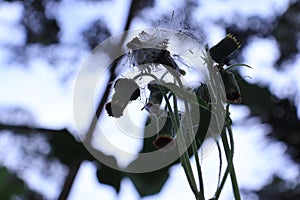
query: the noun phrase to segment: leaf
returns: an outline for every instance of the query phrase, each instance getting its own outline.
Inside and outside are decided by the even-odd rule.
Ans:
[[[169,177],[169,167],[166,167],[159,170],[151,172],[143,173],[132,173],[128,174],[129,177],[135,186],[137,190],[141,197],[142,197],[159,193],[167,180]]]
[[[259,116],[264,120],[266,120],[267,116],[272,112],[272,109],[274,105],[272,100],[274,97],[266,87],[260,87],[256,85],[253,85],[249,84],[245,81],[239,76],[237,76],[236,80],[237,78],[240,87],[241,93],[241,98],[242,104],[248,105],[250,108],[253,115]]]
[[[123,172],[117,170],[112,168],[105,165],[101,165],[97,171],[97,174],[96,174],[99,181],[100,182],[104,184],[110,185],[111,186],[115,189],[118,194],[120,190],[121,181],[123,177]],[[113,159],[113,163],[114,161],[116,165],[116,159],[112,156],[111,155],[111,159]]]
[[[15,174],[11,174],[5,167],[1,167],[0,170],[0,189],[1,199],[9,199],[14,195],[20,195],[25,193],[26,191],[25,186],[23,181],[18,178]]]
[[[48,140],[51,145],[51,156],[58,158],[60,161],[68,166],[71,166],[75,160],[79,159],[77,158],[82,158],[86,160],[94,160],[93,156],[89,153],[84,144],[76,140],[74,136],[67,130],[63,129],[59,131],[60,132],[46,135],[48,136]]]
[[[159,193],[167,180],[169,176],[169,171],[168,173],[169,168],[171,165],[168,166],[163,168],[156,171],[149,172],[145,173],[127,173],[127,176],[130,178],[141,197],[154,194]],[[151,123],[150,117],[146,120],[145,124],[144,135],[144,142],[143,147],[140,152],[143,153],[152,152],[157,150],[153,144],[153,142],[156,138],[156,134],[153,134],[153,131],[156,130],[155,123]],[[133,161],[131,162],[127,168],[129,169],[133,169],[137,164],[147,165],[153,161],[149,160],[145,160],[144,161],[142,157],[138,157]]]
[[[22,19],[22,23],[24,26],[26,32],[27,40],[27,44],[37,43],[41,43],[42,44],[47,45],[60,42],[58,40],[58,33],[60,29],[60,28],[56,20],[57,19],[52,19],[47,16],[45,4],[41,1],[33,1],[29,4],[25,2],[24,9]]]

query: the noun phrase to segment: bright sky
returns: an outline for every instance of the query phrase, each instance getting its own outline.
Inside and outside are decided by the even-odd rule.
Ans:
[[[0,80],[4,83],[0,85],[0,107],[10,107],[17,106],[27,108],[33,115],[37,126],[53,128],[70,127],[74,126],[72,107],[75,73],[71,79],[63,82],[64,75],[68,75],[69,71],[61,70],[73,65],[77,70],[89,53],[80,46],[79,31],[83,29],[85,25],[96,19],[100,18],[110,25],[110,29],[113,34],[120,33],[123,28],[124,19],[127,14],[129,1],[118,0],[99,2],[91,4],[81,1],[75,3],[75,0],[63,0],[51,14],[57,17],[62,28],[61,41],[66,45],[62,48],[53,47],[53,51],[57,51],[57,61],[53,64],[49,64],[33,48],[25,67],[15,62],[8,62],[11,57],[11,51],[7,49],[6,44],[24,44],[24,34],[17,24],[20,20],[22,8],[20,3],[0,3]],[[267,183],[271,177],[272,173],[277,172],[283,177],[292,180],[299,174],[295,166],[285,164],[290,162],[283,153],[285,147],[281,144],[268,141],[264,136],[269,129],[266,125],[261,123],[258,118],[248,118],[249,110],[242,106],[231,106],[232,119],[237,122],[234,128],[236,150],[234,160],[238,181],[241,187],[256,189]],[[259,82],[264,85],[269,85],[276,95],[282,94],[284,88],[295,88],[295,80],[299,82],[295,74],[300,74],[299,66],[290,66],[288,70],[282,73],[275,72],[272,67],[272,62],[278,53],[274,50],[275,42],[271,39],[258,39],[245,50],[246,63],[254,67],[254,70],[242,69],[242,74],[250,76],[254,79],[248,81]],[[110,199],[129,200],[140,199],[131,181],[125,178],[122,182],[120,195],[116,195],[113,189],[108,186],[99,184],[95,175],[95,167],[90,163],[86,162],[80,169],[69,198],[70,200],[93,199]],[[283,12],[287,5],[287,1],[262,1],[258,0],[247,3],[243,1],[233,0],[225,1],[215,0],[201,2],[202,8],[193,13],[199,17],[199,22],[206,18],[218,18],[229,19],[230,14],[239,13],[250,16],[256,14],[271,16],[278,12]],[[185,176],[181,167],[178,165],[171,168],[171,176],[160,194],[152,197],[145,197],[144,200],[157,199],[193,199],[193,195],[189,188]],[[30,171],[26,176],[31,187],[41,190],[50,198],[55,198],[60,191],[58,185],[51,181],[45,181],[35,172]],[[216,185],[218,166],[218,155],[215,148],[209,156],[202,160],[204,179],[208,185]],[[156,19],[157,13],[170,13],[181,5],[180,1],[158,1],[155,9],[145,13]],[[213,44],[219,41],[226,33],[216,25],[205,23],[210,34],[207,43]],[[228,180],[222,195],[221,199],[232,199],[230,182]],[[133,21],[133,27],[143,26],[147,25],[141,17]],[[207,194],[213,195],[215,188],[211,187],[206,190]],[[277,77],[276,83],[270,79],[270,74]],[[64,60],[70,60],[74,57],[78,58],[72,63],[68,63]],[[17,163],[12,161],[7,164],[16,167]],[[295,90],[300,91],[300,83]],[[283,96],[289,96],[287,91]],[[105,125],[111,128],[111,123]],[[214,181],[211,177],[216,177]]]

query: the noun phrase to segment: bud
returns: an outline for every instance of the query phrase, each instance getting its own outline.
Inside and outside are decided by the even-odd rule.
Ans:
[[[228,57],[236,50],[241,46],[238,40],[233,35],[229,34],[228,33],[224,39],[223,39],[217,44],[208,50],[212,59],[216,62],[221,65],[230,65],[229,59]]]
[[[205,83],[201,83],[201,84],[197,89],[196,87],[195,93],[197,97],[197,98],[201,98],[207,105],[208,107],[208,109],[204,109],[203,107],[199,106],[199,116],[193,116],[193,113],[197,114],[196,113],[198,112],[192,112],[192,120],[194,125],[195,123],[196,133],[195,138],[196,140],[197,148],[200,148],[205,139],[207,135],[211,120],[211,100],[209,91],[208,87]],[[199,105],[201,104],[199,101]]]
[[[198,97],[204,100],[206,102],[204,103],[208,103],[212,100],[210,100],[210,96],[208,88],[209,87],[205,84],[201,83],[201,84],[197,89],[196,87],[195,93],[197,96]]]
[[[132,50],[132,55],[137,66],[141,71],[146,71],[150,72],[151,68],[147,65],[152,65],[156,66],[160,64],[165,66],[167,69],[173,76],[184,75],[186,74],[186,72],[180,68],[171,56],[170,52],[167,49],[168,40],[159,41],[153,40],[148,38],[149,36],[146,37],[150,40],[141,40],[141,39],[137,37],[133,38],[130,42],[127,43],[127,47]],[[147,35],[147,33],[143,32],[142,33]]]
[[[130,79],[121,78],[116,81],[114,86],[115,92],[112,97],[112,101],[106,104],[105,108],[109,116],[115,117],[118,118],[122,116],[124,110],[130,101],[135,100],[140,96],[140,91],[139,87],[134,81]]]
[[[124,112],[125,107],[121,107],[123,106],[118,104],[119,103],[112,102],[108,102],[105,106],[105,108],[108,114],[108,116],[110,116],[118,118],[122,116],[123,114],[123,110]]]
[[[241,96],[239,87],[237,82],[235,78],[235,76],[232,72],[228,70],[220,69],[219,71],[221,75],[225,89],[226,97],[227,101],[230,103],[236,104],[241,102]]]
[[[120,100],[122,98],[127,99],[129,95],[130,96],[129,100],[132,101],[132,100],[136,100],[140,95],[140,91],[139,87],[135,81],[131,79],[121,78],[119,78],[115,83],[114,88],[116,92],[117,93],[115,93]]]
[[[166,119],[165,123],[163,127],[158,133],[156,138],[153,142],[153,145],[158,149],[165,150],[167,151],[172,149],[175,145],[174,135],[174,131],[171,119],[169,116]],[[168,147],[166,146],[169,145]]]
[[[148,101],[145,107],[148,111],[151,110],[152,107],[156,107],[159,108],[163,98],[163,93],[167,94],[169,91],[169,89],[161,84],[154,80],[150,82],[149,82],[147,87],[150,91],[150,93]]]
[[[174,73],[176,72],[182,74],[180,75],[185,75],[186,73],[185,71],[179,68],[179,67],[172,57],[171,58],[170,52],[164,49],[162,49],[160,53],[158,58],[157,58],[156,62],[161,64],[167,66],[168,71],[172,74],[175,75]]]

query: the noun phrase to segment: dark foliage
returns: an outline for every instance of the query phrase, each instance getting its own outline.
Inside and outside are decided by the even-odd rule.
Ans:
[[[89,45],[90,49],[93,49],[103,41],[109,37],[110,37],[111,33],[110,32],[103,21],[101,20],[97,20],[90,25],[89,25],[87,29],[83,31],[83,35],[85,42]]]
[[[36,43],[44,44],[45,45],[55,43],[59,42],[58,41],[58,36],[59,28],[57,23],[55,19],[52,19],[46,16],[46,7],[48,2],[49,4],[49,1],[24,1],[24,7],[25,9],[23,14],[22,23],[24,26],[26,31],[27,39],[27,44]]]
[[[297,115],[297,109],[292,97],[289,99],[281,99],[273,95],[267,87],[261,87],[257,85],[248,83],[240,77],[236,77],[239,82],[241,94],[241,102],[250,108],[252,116],[259,116],[263,121],[271,126],[272,130],[267,136],[276,141],[280,141],[286,144],[287,148],[286,152],[296,163],[300,164],[300,121]],[[298,44],[300,32],[299,14],[300,12],[300,1],[295,1],[289,5],[285,12],[273,18],[263,18],[256,16],[245,19],[247,22],[246,26],[240,26],[234,22],[230,23],[221,23],[226,31],[236,36],[242,45],[241,50],[249,43],[254,36],[263,38],[272,37],[277,41],[279,49],[279,56],[274,65],[275,68],[285,70],[285,63],[293,61],[299,54]],[[8,131],[14,133],[27,135],[34,134],[41,134],[46,136],[47,140],[51,147],[51,151],[45,158],[49,160],[57,159],[71,171],[77,161],[95,161],[94,157],[89,153],[81,142],[77,141],[73,135],[66,129],[58,130],[51,130],[39,128],[35,128],[31,126],[21,126],[18,124],[11,124],[3,123],[1,119],[0,131]],[[26,45],[38,44],[47,45],[59,43],[59,35],[60,28],[55,18],[51,18],[46,15],[46,7],[50,0],[38,1],[25,0],[27,1],[20,1],[24,6],[22,22],[26,32]],[[129,177],[132,181],[141,196],[151,195],[159,192],[169,177],[169,166],[158,171],[141,174],[133,174],[123,173],[98,163],[97,177],[100,183],[111,185],[119,193],[121,180],[125,177]],[[4,168],[0,168],[0,176],[1,192],[1,198],[6,199],[13,195],[16,195],[30,199],[40,199],[41,197],[26,187],[22,181]],[[299,199],[300,192],[299,185],[288,187],[286,181],[275,176],[273,182],[259,190],[253,192],[261,199],[288,199],[293,200]],[[84,39],[91,49],[95,47],[98,43],[110,36],[110,32],[105,24],[100,19],[91,24],[82,34]],[[129,22],[126,22],[126,26],[129,27],[131,19],[135,16],[139,15],[145,8],[150,8],[154,5],[154,1],[140,1],[134,0],[129,15]],[[141,152],[148,152],[156,150],[152,143],[156,136],[146,137]],[[190,2],[188,6],[199,6]],[[101,109],[97,112],[100,116]],[[201,142],[204,139],[200,137]]]
[[[287,183],[287,182],[279,177],[275,176],[274,176],[272,181],[268,184],[264,186],[261,190],[251,191],[253,192],[248,191],[244,191],[245,196],[250,199],[271,200],[269,199],[276,200],[298,200],[300,197],[300,184]]]

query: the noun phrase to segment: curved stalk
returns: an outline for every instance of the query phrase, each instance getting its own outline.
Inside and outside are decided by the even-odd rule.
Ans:
[[[166,102],[166,106],[167,106],[171,119],[172,122],[174,126],[175,132],[179,134],[179,136],[177,138],[177,142],[179,150],[180,155],[181,153],[180,159],[181,165],[182,165],[185,172],[191,189],[196,197],[198,196],[198,192],[196,183],[195,179],[190,162],[188,154],[186,150],[185,144],[183,143],[182,130],[183,129],[179,128],[179,115],[178,110],[177,103],[175,95],[172,97],[175,98],[174,102],[174,106],[175,114],[173,111],[171,105],[167,96],[163,89],[162,90],[163,96]]]

